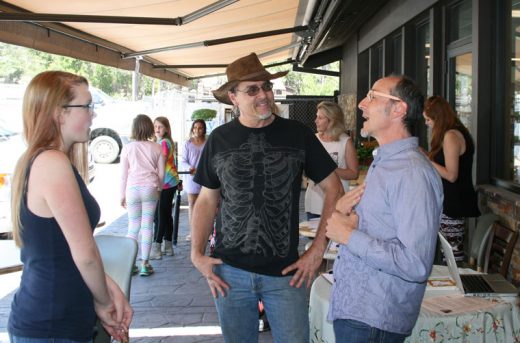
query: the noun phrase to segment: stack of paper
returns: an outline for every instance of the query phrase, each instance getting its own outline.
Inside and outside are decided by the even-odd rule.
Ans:
[[[441,315],[453,315],[483,310],[495,306],[496,302],[479,297],[465,297],[464,295],[456,294],[442,296],[429,298],[425,298],[422,303],[422,309]]]

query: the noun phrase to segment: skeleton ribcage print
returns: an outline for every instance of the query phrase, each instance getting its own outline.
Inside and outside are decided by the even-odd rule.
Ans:
[[[290,224],[293,196],[292,189],[295,179],[299,175],[304,162],[304,151],[285,147],[274,147],[267,143],[263,134],[250,134],[248,141],[238,148],[217,154],[213,160],[216,170],[221,182],[221,188],[224,199],[221,205],[222,241],[223,248],[239,247],[244,254],[286,257],[289,252]]]

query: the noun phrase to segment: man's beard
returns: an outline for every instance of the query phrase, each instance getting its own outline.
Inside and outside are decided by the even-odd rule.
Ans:
[[[269,119],[272,115],[274,113],[276,113],[276,106],[274,102],[270,100],[267,100],[269,104],[270,110],[265,113],[261,114],[257,111],[253,103],[253,112],[259,120],[265,120]]]
[[[262,115],[257,115],[257,117],[261,120],[266,120],[272,116],[272,112],[270,111]]]

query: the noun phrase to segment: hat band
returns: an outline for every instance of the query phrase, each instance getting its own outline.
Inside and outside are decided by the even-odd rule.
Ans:
[[[230,81],[230,82],[235,81],[246,81],[250,80],[252,81],[256,81],[255,78],[261,76],[264,78],[270,79],[270,78],[274,76],[268,72],[264,70],[260,71],[259,71],[241,76],[237,77]]]

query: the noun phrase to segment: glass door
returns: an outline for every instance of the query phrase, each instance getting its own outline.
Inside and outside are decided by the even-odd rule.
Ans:
[[[462,123],[471,131],[472,109],[472,53],[470,52],[454,55],[448,57],[448,83],[447,87],[448,93],[448,100],[454,109]]]

